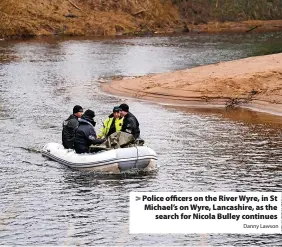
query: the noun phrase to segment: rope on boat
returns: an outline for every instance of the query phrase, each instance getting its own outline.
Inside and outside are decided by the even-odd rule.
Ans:
[[[135,163],[132,168],[137,168],[138,156],[139,156],[138,151],[138,146],[135,146],[135,147],[137,151],[137,158]]]

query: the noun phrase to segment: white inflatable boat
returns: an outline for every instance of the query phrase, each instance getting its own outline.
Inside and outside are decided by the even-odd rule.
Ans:
[[[47,157],[71,168],[80,170],[85,171],[92,171],[112,173],[134,172],[139,171],[149,171],[156,170],[157,166],[156,164],[157,156],[154,150],[148,147],[144,146],[138,146],[134,147],[113,149],[94,153],[77,154],[74,150],[69,149],[65,149],[62,144],[56,143],[49,143],[44,146],[42,151],[42,155]]]

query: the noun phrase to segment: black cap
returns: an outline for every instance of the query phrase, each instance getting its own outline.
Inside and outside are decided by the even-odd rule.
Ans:
[[[120,112],[121,110],[122,109],[118,106],[116,106],[113,108],[113,112]]]
[[[123,111],[128,112],[129,110],[129,106],[126,104],[122,104],[118,107]]]
[[[73,109],[73,114],[80,112],[83,112],[83,108],[79,105],[75,105]]]
[[[94,119],[95,115],[94,111],[93,111],[89,109],[85,111],[84,114],[86,116],[87,116],[92,119],[93,117]]]

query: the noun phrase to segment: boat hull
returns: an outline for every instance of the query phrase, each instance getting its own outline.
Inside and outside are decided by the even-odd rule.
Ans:
[[[95,153],[76,154],[74,150],[69,149],[65,149],[61,144],[57,143],[48,143],[43,147],[42,151],[42,155],[60,163],[73,169],[84,171],[91,171],[105,173],[110,173],[117,174],[127,172],[137,172],[142,171],[146,172],[158,169],[156,164],[157,156],[154,150],[150,148],[145,146],[141,146],[125,148],[114,149],[106,151],[102,151]]]

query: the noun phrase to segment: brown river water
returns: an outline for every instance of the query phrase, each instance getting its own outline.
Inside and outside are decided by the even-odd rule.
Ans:
[[[64,39],[60,38],[13,41],[0,41],[0,134],[1,138],[0,155],[0,245],[17,246],[160,246],[227,246],[281,246],[282,239],[280,234],[265,235],[213,234],[129,234],[129,191],[183,191],[187,192],[208,191],[228,192],[233,191],[281,191],[282,173],[282,117],[240,109],[233,111],[214,109],[196,109],[168,106],[118,97],[103,93],[100,89],[100,81],[115,76],[133,76],[172,71],[196,66],[246,57],[273,53],[282,51],[282,33],[271,34],[225,35],[196,35],[161,37],[144,37],[124,39]],[[47,142],[60,142],[62,121],[70,114],[74,105],[79,104],[96,112],[97,131],[113,107],[124,101],[128,103],[131,111],[137,116],[141,126],[141,135],[149,146],[157,152],[159,171],[145,175],[114,175],[86,173],[71,170],[64,166],[41,156],[40,150]]]

